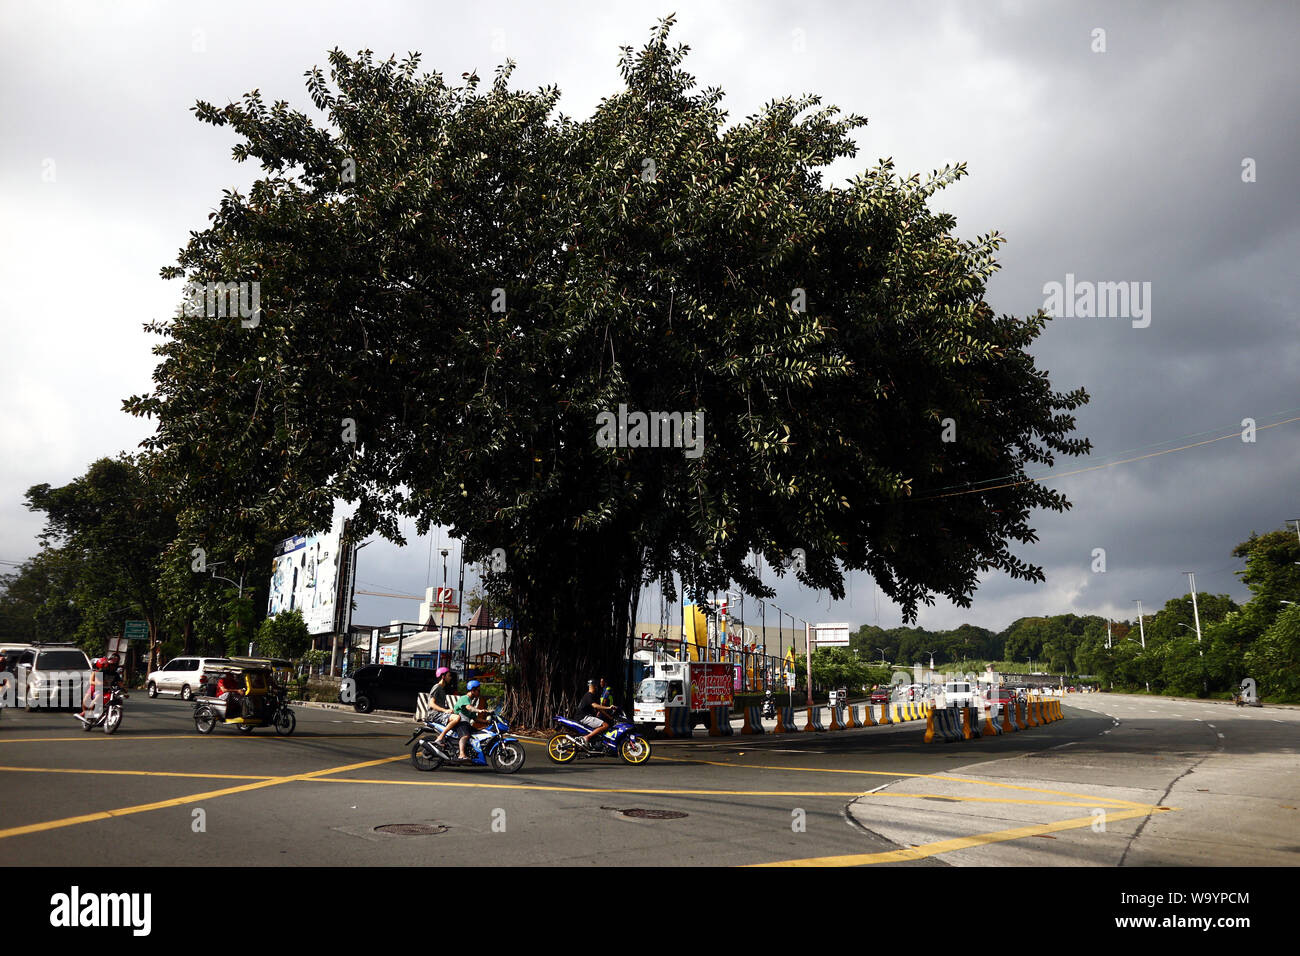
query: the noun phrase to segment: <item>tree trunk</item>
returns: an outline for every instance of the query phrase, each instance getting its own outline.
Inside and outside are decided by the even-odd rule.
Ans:
[[[531,574],[520,568],[516,581],[533,581],[535,586],[516,585],[516,604],[507,683],[506,718],[518,729],[550,730],[555,715],[571,716],[590,679],[604,678],[617,691],[626,687],[624,672],[630,630],[635,626],[635,603],[640,591],[641,559],[638,547],[624,543],[621,556],[605,548],[589,548],[589,560],[564,564],[551,560]],[[622,690],[618,703],[627,707]]]

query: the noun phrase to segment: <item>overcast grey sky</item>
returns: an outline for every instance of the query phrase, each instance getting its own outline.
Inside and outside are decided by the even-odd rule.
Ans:
[[[517,3],[313,2],[81,3],[4,1],[0,11],[0,274],[9,304],[0,334],[0,560],[21,561],[36,551],[40,520],[21,505],[27,486],[71,481],[94,459],[136,447],[150,426],[119,411],[123,397],[149,390],[155,341],[140,325],[174,311],[181,290],[157,276],[229,187],[244,188],[258,170],[230,160],[230,134],[195,123],[189,109],[198,98],[221,105],[252,89],[310,112],[301,75],[332,49],[424,54],[424,66],[454,77],[514,58],[518,86],[559,85],[564,113],[582,117],[618,85],[618,46],[643,44],[657,17],[677,11],[676,39],[693,47],[687,65],[703,85],[721,85],[732,117],[742,118],[773,97],[810,92],[868,119],[857,158],[832,168],[837,181],[887,155],[905,174],[964,159],[971,175],[939,196],[965,238],[996,229],[1008,238],[989,297],[996,310],[1026,316],[1044,305],[1047,282],[1150,282],[1150,325],[1128,317],[1062,317],[1051,323],[1034,350],[1059,391],[1084,385],[1093,397],[1078,419],[1097,454],[1061,467],[1070,470],[1230,434],[1252,417],[1261,428],[1252,444],[1237,438],[1055,480],[1075,504],[1068,514],[1038,513],[1039,542],[1017,552],[1047,571],[1041,586],[988,576],[969,611],[941,603],[921,611],[920,625],[939,629],[967,621],[996,629],[1023,615],[1070,612],[1132,617],[1136,598],[1150,611],[1187,590],[1180,570],[1196,570],[1199,589],[1245,597],[1229,550],[1253,530],[1268,531],[1299,515],[1300,422],[1264,427],[1300,415],[1297,273],[1300,245],[1297,171],[1300,7],[1287,3],[671,3]],[[777,603],[807,620],[896,625],[899,611],[882,599],[877,613],[870,578],[854,576],[851,600],[835,604],[794,583],[780,586]],[[376,589],[420,594],[429,580],[429,541],[414,539],[406,550],[378,543],[363,551],[358,580]],[[362,598],[356,621],[378,624],[415,614],[410,602]],[[1095,548],[1106,549],[1106,573],[1093,572]]]

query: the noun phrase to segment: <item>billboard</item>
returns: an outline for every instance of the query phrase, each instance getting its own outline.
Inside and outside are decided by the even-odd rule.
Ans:
[[[849,646],[849,623],[820,623],[812,626],[812,640],[815,647]]]
[[[277,545],[273,559],[267,614],[273,616],[283,611],[300,610],[311,635],[334,633],[335,629],[338,592],[342,575],[341,561],[343,520],[336,516],[328,532],[285,539]]]
[[[704,709],[715,706],[730,705],[733,701],[733,689],[734,671],[732,665],[725,663],[700,663],[692,666],[690,673],[691,684],[690,697],[692,709]]]

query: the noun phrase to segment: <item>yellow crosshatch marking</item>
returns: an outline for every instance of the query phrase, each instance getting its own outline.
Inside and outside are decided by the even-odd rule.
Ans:
[[[760,867],[842,867],[913,861],[963,849],[1092,826],[1096,818],[1091,815],[1047,824],[1034,824],[1011,829],[945,840],[899,850],[825,857],[778,861],[752,865]],[[1130,810],[1107,815],[1107,822],[1115,822],[1161,812],[1172,812],[1175,808],[1153,806],[1146,809]]]

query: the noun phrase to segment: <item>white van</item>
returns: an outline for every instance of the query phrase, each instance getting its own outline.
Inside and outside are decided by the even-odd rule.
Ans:
[[[942,707],[954,707],[973,706],[978,703],[978,693],[970,682],[962,680],[946,681],[942,687],[941,702],[936,705]]]
[[[181,700],[188,701],[203,683],[202,677],[205,672],[220,670],[222,665],[231,663],[229,658],[197,657],[183,657],[171,660],[160,669],[149,673],[146,679],[146,689],[149,697],[154,698],[161,694],[179,696]]]

